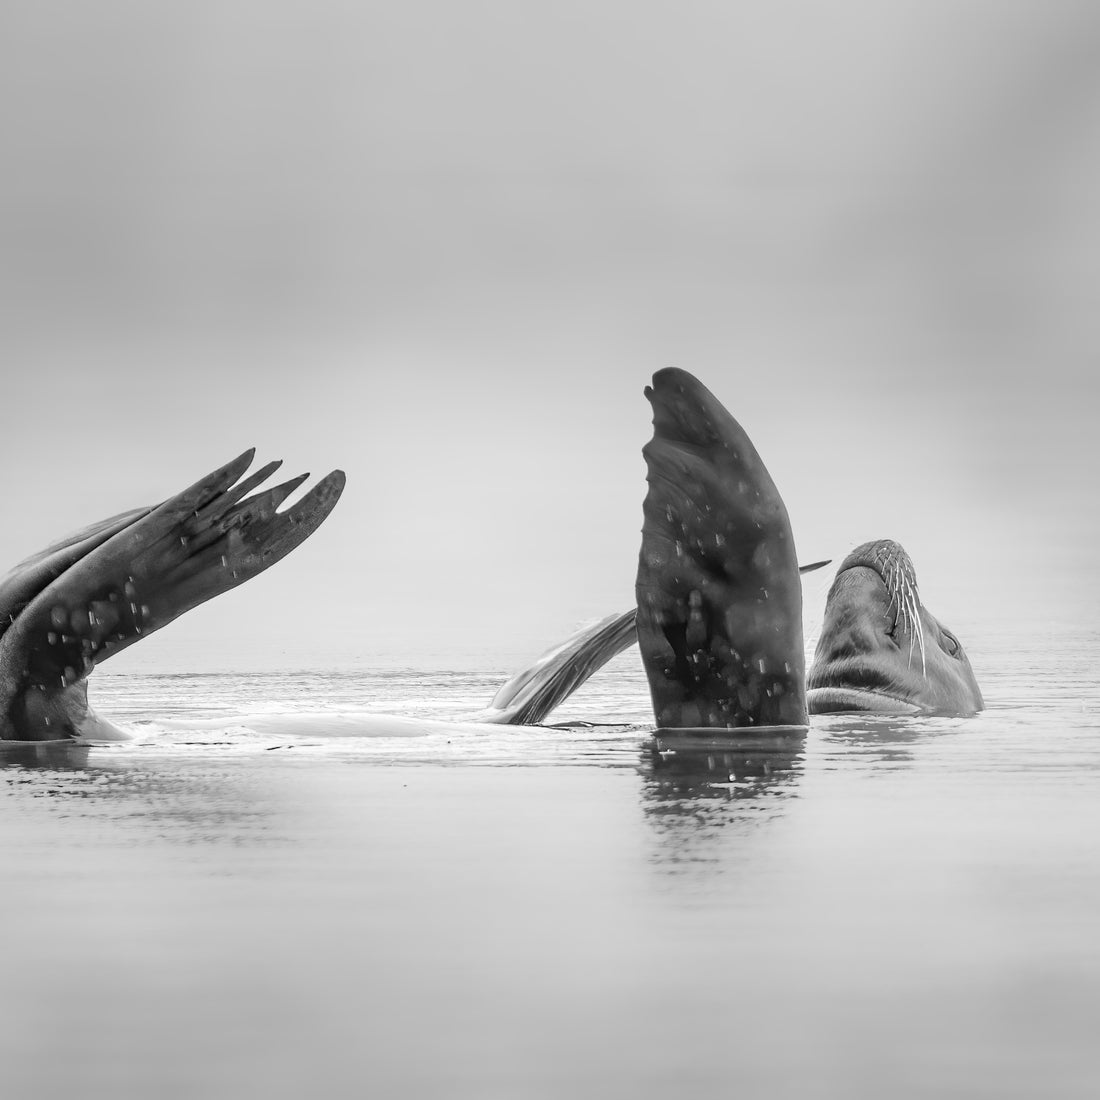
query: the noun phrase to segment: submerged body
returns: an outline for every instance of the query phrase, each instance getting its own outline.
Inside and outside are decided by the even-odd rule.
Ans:
[[[808,715],[848,713],[964,715],[983,710],[984,700],[964,648],[955,635],[932,615],[919,599],[912,562],[903,548],[891,540],[879,540],[856,548],[842,563],[830,591],[814,659],[806,678],[805,704]],[[510,681],[498,696],[503,699],[513,694],[511,685],[522,685],[525,703],[522,711],[497,709],[480,717],[482,721],[509,722],[538,722],[608,662],[639,640],[634,629],[636,610],[630,610],[577,632]],[[747,638],[734,621],[729,630],[734,637]],[[803,574],[825,563],[800,568]]]
[[[649,683],[657,727],[694,730],[705,740],[707,731],[754,727],[804,727],[809,713],[970,714],[983,708],[982,696],[962,645],[920,602],[912,561],[898,543],[883,539],[860,546],[845,559],[830,590],[821,635],[809,676],[805,677],[799,572],[794,544],[783,500],[746,433],[709,390],[685,371],[659,371],[646,394],[654,407],[654,437],[644,449],[649,481],[637,582],[636,636],[629,630],[631,611],[581,632],[549,654],[559,691],[539,691],[540,667],[516,677],[526,692],[546,705],[525,712],[535,722],[615,655],[638,640]]]

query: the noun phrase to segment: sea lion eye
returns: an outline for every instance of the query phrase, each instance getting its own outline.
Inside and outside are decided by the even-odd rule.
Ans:
[[[959,654],[961,646],[957,639],[947,630],[941,627],[941,632],[944,648],[949,655],[956,658]]]

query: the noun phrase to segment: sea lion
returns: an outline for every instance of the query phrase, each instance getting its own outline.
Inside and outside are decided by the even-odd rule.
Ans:
[[[158,506],[135,509],[93,525],[50,546],[14,567],[0,582],[0,739],[34,741],[65,739],[116,740],[127,736],[88,707],[86,677],[103,661],[209,599],[240,584],[277,562],[312,534],[335,506],[345,484],[343,471],[332,471],[284,513],[276,509],[309,475],[248,496],[282,464],[275,460],[241,481],[255,454],[251,449]]]
[[[912,563],[902,546],[890,540],[878,540],[854,549],[840,568],[830,594],[815,657],[807,678],[807,709],[810,715],[869,712],[900,715],[926,713],[963,715],[978,712],[985,704],[962,643],[919,602]],[[487,711],[477,717],[482,722],[537,724],[604,665],[637,641],[635,608],[581,629],[506,682]],[[817,562],[800,568],[800,574],[819,569],[829,562]],[[873,569],[879,579],[862,575],[861,570]]]
[[[885,539],[858,547],[842,564],[829,596],[824,625],[809,679],[805,680],[799,575],[828,563],[797,567],[787,512],[768,471],[742,428],[702,384],[682,370],[665,370],[645,392],[654,407],[654,438],[645,448],[649,481],[637,586],[638,607],[580,631],[507,682],[483,721],[536,723],[611,658],[639,640],[658,727],[696,729],[699,743],[708,742],[709,730],[760,726],[804,728],[808,714],[860,711],[901,714],[924,712],[967,714],[983,708],[982,696],[962,646],[920,603],[912,563],[900,545]]]
[[[824,620],[808,680],[808,705],[813,713],[864,711],[889,714],[969,714],[983,709],[984,701],[962,643],[921,604],[912,560],[898,543],[885,539],[866,543],[853,550],[840,566],[827,598]]]

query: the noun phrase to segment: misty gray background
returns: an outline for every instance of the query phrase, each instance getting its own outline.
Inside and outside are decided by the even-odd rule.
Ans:
[[[252,444],[298,470],[347,469],[345,498],[315,538],[265,576],[197,611],[114,662],[188,668],[522,657],[632,600],[650,413],[641,391],[654,370],[673,364],[697,373],[747,427],[786,498],[802,560],[841,556],[864,538],[896,537],[913,553],[926,602],[980,655],[982,634],[1013,620],[1074,626],[1095,616],[1097,317],[1100,257],[1100,8],[1090,2],[696,3],[217,2],[177,4],[101,2],[0,4],[0,450],[4,472],[0,563],[13,562],[69,528],[172,493]],[[808,626],[818,617],[827,576],[809,587]]]

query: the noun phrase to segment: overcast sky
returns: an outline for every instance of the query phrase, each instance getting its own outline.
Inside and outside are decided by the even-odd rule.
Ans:
[[[865,538],[896,537],[912,552],[927,603],[976,649],[997,619],[1081,620],[1096,613],[1100,229],[1100,9],[1093,2],[684,2],[331,2],[327,0],[17,3],[0,4],[0,333],[5,484],[0,559],[6,566],[68,529],[130,506],[161,499],[253,443],[298,470],[346,469],[349,487],[331,520],[286,562],[129,652],[168,667],[439,661],[463,654],[520,658],[633,599],[650,410],[641,392],[654,370],[672,364],[697,373],[748,429],[785,496],[802,560],[842,556]],[[827,577],[811,586],[807,620],[817,619]]]

